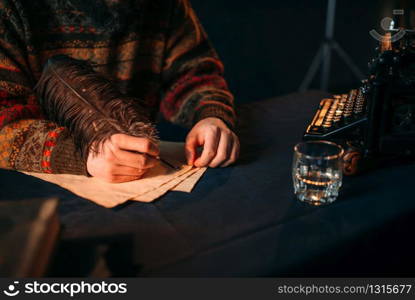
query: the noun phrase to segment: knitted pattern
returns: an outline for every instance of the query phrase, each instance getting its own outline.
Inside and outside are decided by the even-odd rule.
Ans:
[[[96,71],[102,73],[115,83],[122,93],[138,98],[154,121],[159,110],[171,122],[190,127],[203,118],[212,117],[220,118],[230,127],[234,127],[235,117],[232,96],[223,77],[223,65],[211,45],[188,0],[38,0],[34,1],[18,0],[0,0],[0,168],[52,173],[86,174],[85,163],[75,151],[72,139],[66,128],[60,127],[44,118],[33,88],[40,77],[44,65],[48,58],[58,54],[63,54],[90,62]]]

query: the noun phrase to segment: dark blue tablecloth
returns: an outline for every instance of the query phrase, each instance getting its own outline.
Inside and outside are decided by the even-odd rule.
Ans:
[[[341,196],[334,204],[323,207],[312,207],[294,200],[291,177],[292,147],[300,140],[305,127],[313,115],[317,104],[325,94],[318,92],[307,92],[245,105],[239,111],[241,121],[240,132],[242,143],[241,159],[237,165],[223,169],[209,169],[191,194],[171,192],[152,204],[130,203],[115,209],[105,209],[52,185],[24,175],[9,171],[0,171],[0,199],[17,200],[24,198],[56,195],[60,197],[60,215],[63,226],[62,240],[52,275],[68,276],[85,274],[94,267],[98,247],[113,275],[164,276],[243,276],[393,275],[415,275],[412,257],[415,208],[414,185],[415,164],[384,167],[360,176],[345,178]],[[170,128],[162,126],[162,136],[168,137]]]

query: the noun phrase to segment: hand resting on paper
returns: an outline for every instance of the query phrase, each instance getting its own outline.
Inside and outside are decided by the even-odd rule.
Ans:
[[[159,162],[156,158],[159,154],[158,146],[153,143],[148,139],[144,138],[135,137],[123,134],[113,134],[111,138],[104,143],[97,153],[90,151],[87,160],[87,170],[90,175],[111,183],[118,183],[136,180],[141,178],[149,169],[155,166]],[[136,154],[132,151],[141,152]]]
[[[185,147],[187,160],[189,165],[193,165],[197,167],[224,167],[228,166],[236,161],[239,155],[240,144],[238,138],[234,132],[228,128],[226,124],[221,119],[209,117],[201,120],[192,128],[187,137]],[[198,157],[197,147],[203,147],[203,151],[199,157]]]
[[[115,134],[107,141],[103,145],[96,154],[91,151],[88,156],[87,163],[87,170],[90,175],[111,183],[121,183],[140,179],[149,169],[155,166],[159,162],[156,158],[159,154],[158,146],[154,144],[148,139],[135,137],[122,134]],[[186,139],[185,150],[188,164],[198,167],[225,167],[235,162],[239,155],[239,150],[240,146],[238,138],[233,131],[229,129],[223,121],[217,118],[207,118],[198,122],[192,129]],[[197,147],[203,147],[202,153],[198,156]]]

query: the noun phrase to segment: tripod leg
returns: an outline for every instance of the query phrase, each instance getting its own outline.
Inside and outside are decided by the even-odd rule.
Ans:
[[[347,53],[341,48],[337,42],[333,41],[332,44],[332,48],[337,52],[339,56],[345,63],[347,65],[358,80],[362,80],[364,77],[363,73],[360,70]]]
[[[327,91],[330,71],[331,61],[331,46],[332,45],[327,42],[326,41],[323,45],[322,58],[322,62],[321,81],[320,86],[321,90]]]
[[[333,39],[335,24],[336,4],[336,0],[328,0],[327,7],[326,21],[325,40],[323,46],[322,66],[321,77],[320,88],[325,91],[327,91],[329,82],[330,71],[331,63],[331,53],[332,47],[331,42]]]
[[[303,92],[307,90],[309,87],[313,78],[315,75],[321,62],[324,44],[322,45],[321,45],[314,58],[299,88],[299,91]]]

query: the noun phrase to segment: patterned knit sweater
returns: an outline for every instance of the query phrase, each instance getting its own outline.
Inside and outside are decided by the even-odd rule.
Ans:
[[[188,0],[0,0],[0,168],[50,173],[86,174],[85,163],[76,152],[72,138],[67,129],[45,119],[33,89],[41,74],[43,66],[49,57],[59,54],[65,54],[74,58],[90,61],[96,71],[112,79],[123,93],[142,99],[145,103],[145,107],[154,119],[159,111],[171,122],[189,127],[205,117],[219,117],[231,128],[234,124],[235,116],[232,96],[223,77],[223,66],[209,42]]]

